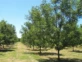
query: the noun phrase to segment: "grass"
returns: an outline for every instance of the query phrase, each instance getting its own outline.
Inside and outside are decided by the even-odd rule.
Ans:
[[[21,43],[19,42],[15,44],[13,49],[11,50],[1,50],[0,53],[0,62],[31,62],[35,61],[36,62],[36,60],[34,59],[38,58],[38,55],[29,54],[25,54],[24,52],[28,52],[27,47]],[[32,59],[32,60],[31,61],[31,59]]]
[[[82,59],[82,53],[79,52],[82,52],[82,49],[80,48],[76,48],[74,52],[73,53],[72,48],[68,48],[70,49],[65,49],[60,52],[63,54],[62,58],[66,58],[75,59]]]
[[[57,59],[57,51],[54,49],[48,49],[47,51],[43,50],[42,53],[42,55],[39,55],[38,51],[39,52],[37,49],[33,51],[32,49],[28,48],[23,44],[19,42],[15,44],[13,49],[11,50],[0,51],[0,62],[58,62]],[[71,47],[69,48],[68,48],[61,50],[60,54],[61,60],[60,62],[82,62],[82,48],[81,50],[82,47],[78,47],[74,49],[76,50],[73,52]]]

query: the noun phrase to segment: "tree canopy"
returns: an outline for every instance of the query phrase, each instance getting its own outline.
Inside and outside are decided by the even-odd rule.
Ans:
[[[6,22],[5,20],[1,20],[0,23],[0,45],[7,45],[14,44],[17,40],[17,38],[15,30],[15,26]]]

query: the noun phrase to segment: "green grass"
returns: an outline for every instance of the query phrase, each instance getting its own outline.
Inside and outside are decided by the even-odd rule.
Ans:
[[[65,56],[62,56],[62,58],[65,57],[65,58],[76,59],[82,59],[82,49],[80,48],[75,48],[75,51],[73,53],[72,48],[68,48],[70,49],[65,49],[60,52]]]
[[[47,51],[43,51],[41,56],[40,54],[39,56],[38,52],[40,51],[36,50],[38,51],[32,51],[32,49],[30,49],[28,50],[26,46],[19,42],[14,45],[14,49],[12,50],[7,51],[3,52],[4,51],[0,52],[0,62],[58,62],[57,59],[57,51],[54,49],[50,49]],[[60,62],[82,62],[82,51],[81,47],[79,47],[75,48],[75,52],[73,52],[71,47],[69,48],[67,48],[60,51],[61,56],[60,54],[61,60]]]

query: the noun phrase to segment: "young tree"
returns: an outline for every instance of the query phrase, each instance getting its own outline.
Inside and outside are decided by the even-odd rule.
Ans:
[[[40,51],[40,55],[41,53],[41,49],[42,47],[47,45],[51,47],[55,47],[57,49],[58,53],[58,60],[60,60],[60,50],[68,46],[74,46],[72,47],[76,46],[79,41],[77,43],[78,38],[79,39],[79,35],[80,37],[78,30],[77,32],[77,28],[78,16],[80,16],[79,11],[80,13],[80,9],[78,9],[77,0],[51,0],[51,3],[47,3],[46,0],[43,0],[42,4],[40,6],[32,7],[32,8],[29,14],[30,14],[29,17],[31,25],[27,24],[26,27],[28,27],[26,32],[28,32],[28,38],[33,39],[32,42],[34,39],[35,44],[36,42],[38,47],[39,45]],[[25,32],[24,33],[25,35]],[[77,36],[78,34],[78,37]]]
[[[14,42],[18,41],[15,39],[17,39],[16,35],[15,28],[12,24],[8,24],[6,21],[2,20],[0,23],[0,44],[3,45],[3,49],[5,44],[6,45],[14,44]]]

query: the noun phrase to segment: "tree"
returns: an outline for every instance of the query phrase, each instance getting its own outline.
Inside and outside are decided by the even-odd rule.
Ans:
[[[58,60],[60,60],[60,50],[61,50],[66,47],[69,46],[73,46],[73,47],[77,45],[78,45],[79,41],[76,41],[79,39],[80,35],[79,36],[79,31],[77,31],[77,28],[78,16],[82,16],[79,14],[80,10],[79,8],[78,10],[78,6],[80,5],[77,5],[78,1],[76,0],[51,0],[51,3],[47,3],[46,0],[43,0],[42,4],[40,6],[32,7],[31,11],[30,11],[29,15],[28,19],[29,17],[30,23],[31,25],[28,24],[26,25],[25,26],[27,30],[26,31],[28,35],[27,37],[30,39],[34,39],[30,42],[34,41],[40,49],[40,55],[41,53],[41,48],[48,45],[50,47],[55,47],[58,52]],[[25,32],[24,33],[25,35]]]
[[[15,28],[12,24],[8,24],[6,21],[2,20],[0,23],[0,44],[3,45],[3,49],[5,44],[6,45],[14,44],[14,42],[18,41],[15,39],[17,39],[16,35]]]
[[[82,26],[81,28],[82,25],[79,26],[81,27],[78,27],[78,31],[80,32],[80,40],[79,45],[82,45]]]
[[[66,19],[67,22],[66,23],[64,27],[64,29],[67,35],[67,37],[65,39],[66,40],[66,43],[65,43],[66,45],[68,44],[68,46],[72,46],[73,47],[73,51],[74,51],[74,46],[78,45],[79,44],[79,40],[78,39],[80,38],[80,34],[79,31],[77,30],[77,22],[78,22],[78,18],[79,16],[78,16],[78,11],[77,10],[78,10],[78,7],[77,4],[78,4],[78,1],[77,0],[67,0],[67,1],[63,0],[64,3],[66,3],[66,4],[62,4],[61,6],[64,5],[63,9],[62,9],[62,12],[64,15]],[[63,10],[65,10],[63,11]],[[74,8],[75,8],[75,9]],[[67,44],[66,43],[67,43]]]

